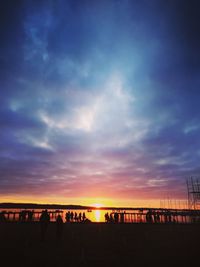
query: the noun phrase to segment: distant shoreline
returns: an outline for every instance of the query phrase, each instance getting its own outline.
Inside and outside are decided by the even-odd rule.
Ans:
[[[128,210],[149,210],[147,209],[156,210],[165,210],[170,208],[159,208],[153,207],[155,208],[149,207],[96,207],[90,206],[76,205],[68,204],[70,205],[58,204],[47,204],[27,203],[13,203],[9,202],[7,203],[0,203],[0,209],[56,209],[54,210],[65,209],[84,210]],[[177,209],[180,210],[188,210],[186,209]],[[169,209],[172,210],[178,210],[176,209]]]
[[[70,205],[60,204],[46,204],[28,203],[16,203],[8,202],[6,203],[0,203],[0,208],[8,208],[8,209],[12,208],[31,209],[68,209],[87,210],[95,210],[99,209],[106,210],[132,210],[147,209],[151,209],[148,207],[96,207],[90,206],[76,205],[68,204]],[[158,208],[150,208],[153,209],[160,209]]]

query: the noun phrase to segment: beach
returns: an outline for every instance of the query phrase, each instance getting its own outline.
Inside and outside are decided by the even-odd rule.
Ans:
[[[57,267],[62,266],[191,266],[198,258],[200,234],[200,224],[117,224],[95,223],[64,223],[61,238],[56,235],[56,223],[51,222],[48,226],[44,241],[41,240],[40,223],[36,222],[9,222],[0,224],[0,232],[1,240],[0,244],[1,258],[5,266],[44,266],[53,266]]]

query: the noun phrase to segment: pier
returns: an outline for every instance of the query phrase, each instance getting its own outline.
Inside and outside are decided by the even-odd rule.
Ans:
[[[99,209],[99,211],[105,214],[105,222],[110,223],[158,223],[162,224],[177,223],[181,224],[194,223],[200,223],[200,210],[194,210],[172,209],[166,209],[162,208],[162,209],[145,208],[135,209],[133,208],[129,210],[123,210],[118,209],[107,212],[107,209]],[[39,221],[42,211],[43,210],[28,210],[21,210],[2,210],[0,213],[0,221],[3,221],[4,217],[4,221],[15,222],[15,221],[24,222],[30,222],[34,221],[35,222]],[[48,214],[50,215],[50,221],[55,222],[58,215],[62,217],[65,223],[65,216],[66,210],[48,210]]]
[[[126,223],[200,223],[200,210],[194,210],[172,209],[148,209],[144,209],[127,211],[117,211],[117,210],[112,212],[111,215],[113,219],[113,222]]]
[[[1,212],[4,216],[7,222],[8,221],[19,221],[23,222],[34,221],[39,221],[42,211],[30,210],[23,210],[19,211],[3,211]],[[62,210],[58,210],[52,211],[53,210],[47,212],[50,216],[50,220],[53,221],[57,218],[58,215],[61,215],[62,217],[63,212]]]

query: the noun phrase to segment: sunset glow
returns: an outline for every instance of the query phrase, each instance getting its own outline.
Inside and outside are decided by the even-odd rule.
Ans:
[[[94,215],[94,219],[96,222],[100,222],[101,220],[101,211],[99,210],[95,210],[93,211]]]
[[[104,205],[99,203],[95,203],[90,205],[93,207],[100,208],[104,206]]]

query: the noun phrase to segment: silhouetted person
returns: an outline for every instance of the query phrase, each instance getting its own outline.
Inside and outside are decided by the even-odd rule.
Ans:
[[[75,222],[79,221],[78,220],[78,216],[76,211],[74,217]]]
[[[148,211],[146,214],[146,222],[151,223],[152,223],[152,212],[153,211],[149,210]]]
[[[22,221],[25,222],[26,220],[26,210],[23,210],[22,213]]]
[[[157,215],[156,211],[152,211],[154,212],[152,214],[154,223],[157,223]]]
[[[114,222],[113,215],[111,212],[110,215],[109,222],[112,223]]]
[[[28,211],[28,220],[30,223],[33,219],[34,211],[32,210],[33,211]]]
[[[174,223],[178,222],[176,220],[176,216],[174,214],[173,219],[173,223]]]
[[[114,222],[117,223],[118,223],[119,217],[118,213],[116,211],[114,214]]]
[[[1,212],[0,213],[0,222],[6,222],[5,212],[3,211]]]
[[[160,223],[160,216],[159,212],[157,212],[156,217],[157,222]]]
[[[170,211],[168,211],[168,222],[171,223],[172,221],[172,215]]]
[[[63,220],[61,216],[62,215],[58,215],[56,221],[56,234],[57,240],[61,240],[63,232]]]
[[[109,216],[108,211],[107,214],[106,212],[104,216],[105,218],[105,222],[107,222],[108,224],[109,220]]]
[[[164,222],[167,223],[168,223],[168,211],[166,210],[164,214]]]
[[[71,216],[71,215],[70,211],[68,211],[65,216],[66,222],[70,222]]]
[[[48,226],[48,225],[50,221],[50,217],[47,211],[48,210],[44,210],[43,212],[42,210],[42,213],[40,217],[41,233],[41,240],[44,241],[45,239],[46,233]]]
[[[120,222],[123,223],[124,223],[124,212],[120,213]]]
[[[71,221],[73,221],[74,215],[73,211],[72,210],[71,214],[70,218],[71,216]]]
[[[78,216],[78,221],[81,222],[82,218],[82,213],[80,212]]]
[[[86,220],[86,216],[84,211],[83,214],[82,218],[83,222]]]
[[[19,221],[21,221],[21,210],[19,213]]]
[[[21,210],[19,214],[19,221],[24,222],[26,219],[26,210]]]

